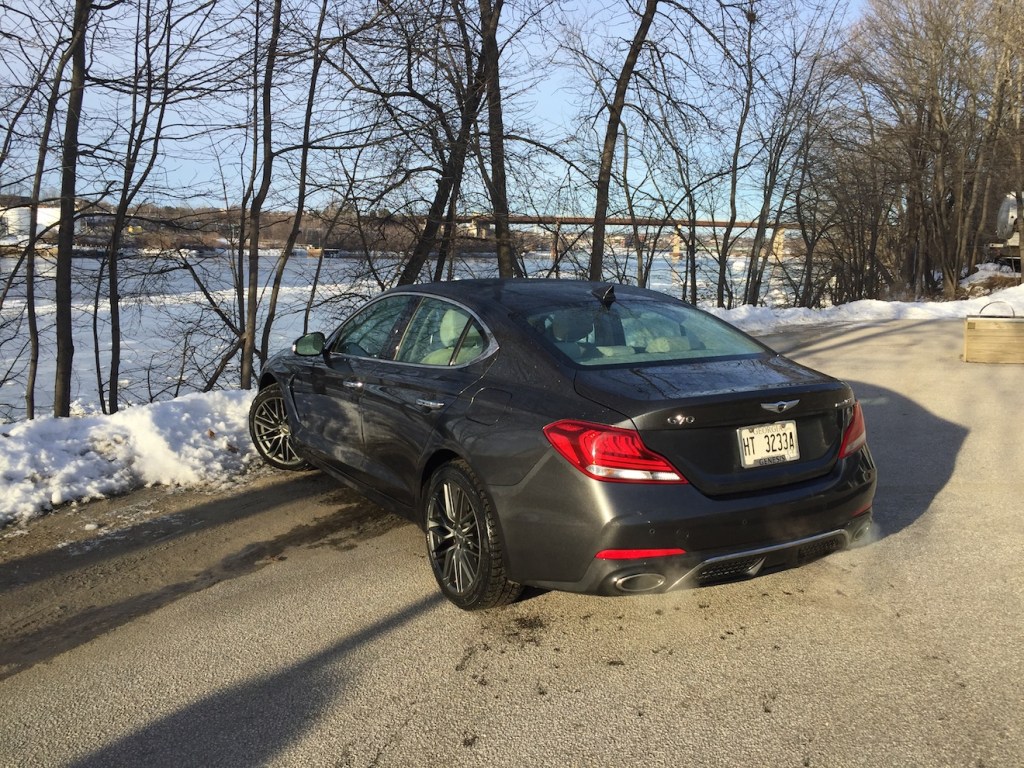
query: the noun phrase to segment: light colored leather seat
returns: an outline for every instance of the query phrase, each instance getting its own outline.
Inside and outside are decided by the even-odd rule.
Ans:
[[[692,346],[688,337],[682,336],[667,337],[667,336],[652,338],[646,347],[646,351],[650,353],[671,353],[686,352],[691,350]]]
[[[442,318],[439,329],[439,336],[442,347],[427,354],[420,362],[429,365],[446,365],[450,364],[456,346],[469,319],[466,314],[453,309],[446,311]]]

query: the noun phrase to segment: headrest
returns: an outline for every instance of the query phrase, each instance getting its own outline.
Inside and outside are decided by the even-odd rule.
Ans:
[[[556,340],[572,342],[578,341],[589,335],[593,330],[593,315],[584,310],[566,310],[555,313],[552,318],[551,332]]]

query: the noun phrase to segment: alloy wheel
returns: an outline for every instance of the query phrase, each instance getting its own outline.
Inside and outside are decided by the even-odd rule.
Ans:
[[[460,485],[449,479],[439,485],[431,500],[428,516],[428,546],[435,570],[442,585],[456,595],[466,595],[477,586],[480,575],[481,559],[481,532],[473,499]]]
[[[305,466],[305,461],[295,451],[291,443],[291,433],[284,400],[278,388],[274,386],[260,392],[254,402],[250,414],[250,433],[257,450],[267,463],[282,469],[297,469]]]

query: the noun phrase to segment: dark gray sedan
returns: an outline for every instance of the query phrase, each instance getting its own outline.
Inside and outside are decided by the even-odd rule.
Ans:
[[[266,363],[250,414],[250,431],[260,455],[272,466],[291,470],[314,465],[423,527],[431,567],[445,597],[463,609],[491,608],[514,600],[523,586],[611,595],[648,593],[745,577],[807,561],[848,545],[869,530],[876,477],[861,409],[848,385],[789,360],[711,315],[661,293],[623,286],[558,280],[470,280],[400,287],[372,300],[328,336],[312,332]]]

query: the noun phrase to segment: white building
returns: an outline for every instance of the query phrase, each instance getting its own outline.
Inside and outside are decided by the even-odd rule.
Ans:
[[[15,207],[6,209],[0,209],[0,238],[9,241],[20,241],[28,236],[30,224],[30,207]],[[41,235],[47,232],[55,237],[57,227],[60,220],[60,208],[52,206],[38,206],[37,211],[36,234]]]

